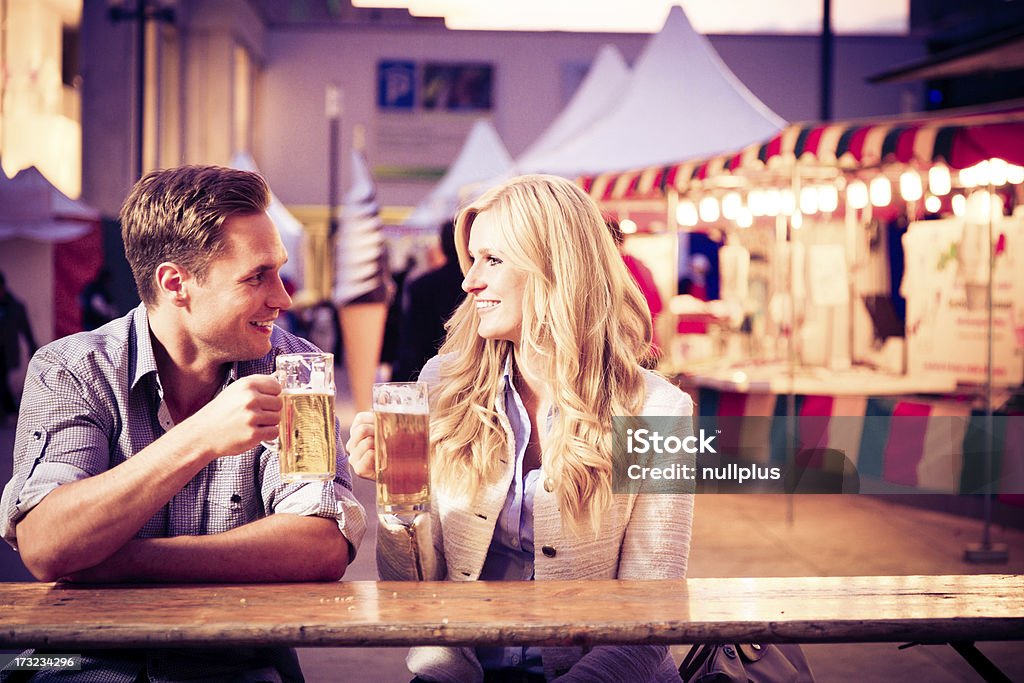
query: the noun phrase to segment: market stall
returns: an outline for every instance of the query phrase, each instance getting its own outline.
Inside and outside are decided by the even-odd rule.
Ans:
[[[890,119],[789,125],[765,141],[713,157],[583,178],[580,183],[609,211],[636,224],[640,232],[664,226],[668,234],[706,233],[717,243],[721,298],[700,308],[712,321],[700,345],[680,334],[669,344],[663,368],[692,385],[700,400],[702,416],[864,417],[873,410],[926,422],[937,417],[954,449],[874,448],[885,460],[873,468],[890,481],[953,492],[970,479],[967,437],[980,429],[1006,451],[996,464],[1003,492],[1022,492],[1020,440],[1005,436],[1017,423],[978,425],[971,420],[1003,405],[1024,378],[1024,221],[1020,209],[1024,171],[1024,104],[1015,102],[978,110],[922,114]],[[694,301],[677,297],[673,302],[676,313],[692,315]],[[795,428],[804,447],[812,444],[801,424]],[[944,484],[931,487],[938,466]],[[903,440],[907,433],[892,429],[886,434]],[[867,451],[846,446],[847,455]]]
[[[43,343],[82,330],[79,296],[84,286],[94,278],[102,266],[103,258],[99,211],[83,202],[69,198],[48,181],[36,167],[21,170],[10,180],[0,171],[0,271],[5,272],[8,288],[25,302],[37,341]]]

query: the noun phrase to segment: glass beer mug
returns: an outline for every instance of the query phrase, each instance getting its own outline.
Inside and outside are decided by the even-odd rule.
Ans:
[[[281,384],[283,404],[278,438],[273,442],[264,442],[265,447],[278,451],[282,480],[287,483],[330,480],[335,477],[336,465],[334,358],[331,353],[296,353],[277,355],[275,376]]]
[[[380,512],[410,519],[429,509],[429,421],[428,388],[425,383],[375,383],[372,392],[372,405],[375,418],[377,505]]]

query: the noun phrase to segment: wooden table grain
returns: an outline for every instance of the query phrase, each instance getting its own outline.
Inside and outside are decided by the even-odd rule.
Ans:
[[[7,648],[191,647],[266,644],[298,646],[512,645],[574,645],[724,642],[930,642],[1024,640],[1024,576],[1014,575],[750,578],[642,581],[426,582],[356,582],[240,585],[134,585],[102,586],[26,583],[0,583],[0,646]]]

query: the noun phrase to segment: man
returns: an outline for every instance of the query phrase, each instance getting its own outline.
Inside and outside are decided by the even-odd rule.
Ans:
[[[30,364],[14,448],[14,475],[3,493],[0,529],[37,579],[83,582],[240,582],[339,580],[365,532],[365,513],[352,494],[346,456],[339,441],[335,481],[285,485],[280,479],[278,458],[259,444],[278,435],[281,387],[270,375],[276,354],[317,350],[312,345],[273,326],[275,318],[291,304],[279,274],[288,256],[266,211],[269,191],[261,176],[220,167],[185,167],[151,173],[134,186],[121,211],[124,246],[143,304],[99,331],[75,334],[40,349]],[[203,680],[302,681],[295,652],[286,648],[235,648],[215,651],[106,651],[86,655],[80,680],[125,681]]]
[[[7,289],[4,274],[0,271],[0,421],[4,420],[8,414],[17,414],[18,402],[10,386],[9,373],[21,366],[21,357],[20,338],[24,337],[30,354],[34,353],[37,347],[31,328],[25,306]]]
[[[454,236],[454,223],[448,220],[442,227],[440,233],[440,246],[446,260],[444,265],[423,275],[406,285],[402,305],[397,360],[392,375],[392,381],[414,381],[423,365],[436,354],[445,337],[444,325],[466,295],[462,289],[463,275],[459,265]]]
[[[609,215],[605,215],[606,224],[620,253],[622,259],[645,299],[651,314],[654,332],[653,348],[656,354],[660,355],[659,347],[660,343],[657,332],[658,324],[658,317],[663,309],[663,303],[651,270],[641,261],[624,250],[625,236],[617,219]]]
[[[82,330],[94,330],[119,316],[119,313],[112,300],[111,288],[113,279],[110,271],[106,268],[101,268],[94,279],[84,287],[79,297],[82,319]]]

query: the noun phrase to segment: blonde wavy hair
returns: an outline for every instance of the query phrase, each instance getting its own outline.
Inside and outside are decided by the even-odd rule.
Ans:
[[[612,415],[638,415],[646,397],[642,366],[649,365],[653,323],[646,302],[625,266],[597,205],[575,183],[553,176],[531,175],[515,178],[485,193],[458,215],[455,237],[460,265],[465,274],[471,265],[467,247],[474,220],[483,212],[494,213],[503,241],[505,263],[526,273],[523,301],[522,340],[515,358],[510,341],[482,339],[478,334],[479,315],[470,296],[459,306],[447,324],[440,384],[433,398],[432,436],[435,484],[450,493],[472,496],[482,483],[498,477],[508,446],[495,406],[506,361],[514,361],[514,372],[524,372],[545,382],[556,412],[550,432],[541,441],[543,469],[553,481],[564,519],[571,529],[598,528],[600,516],[612,503]]]

